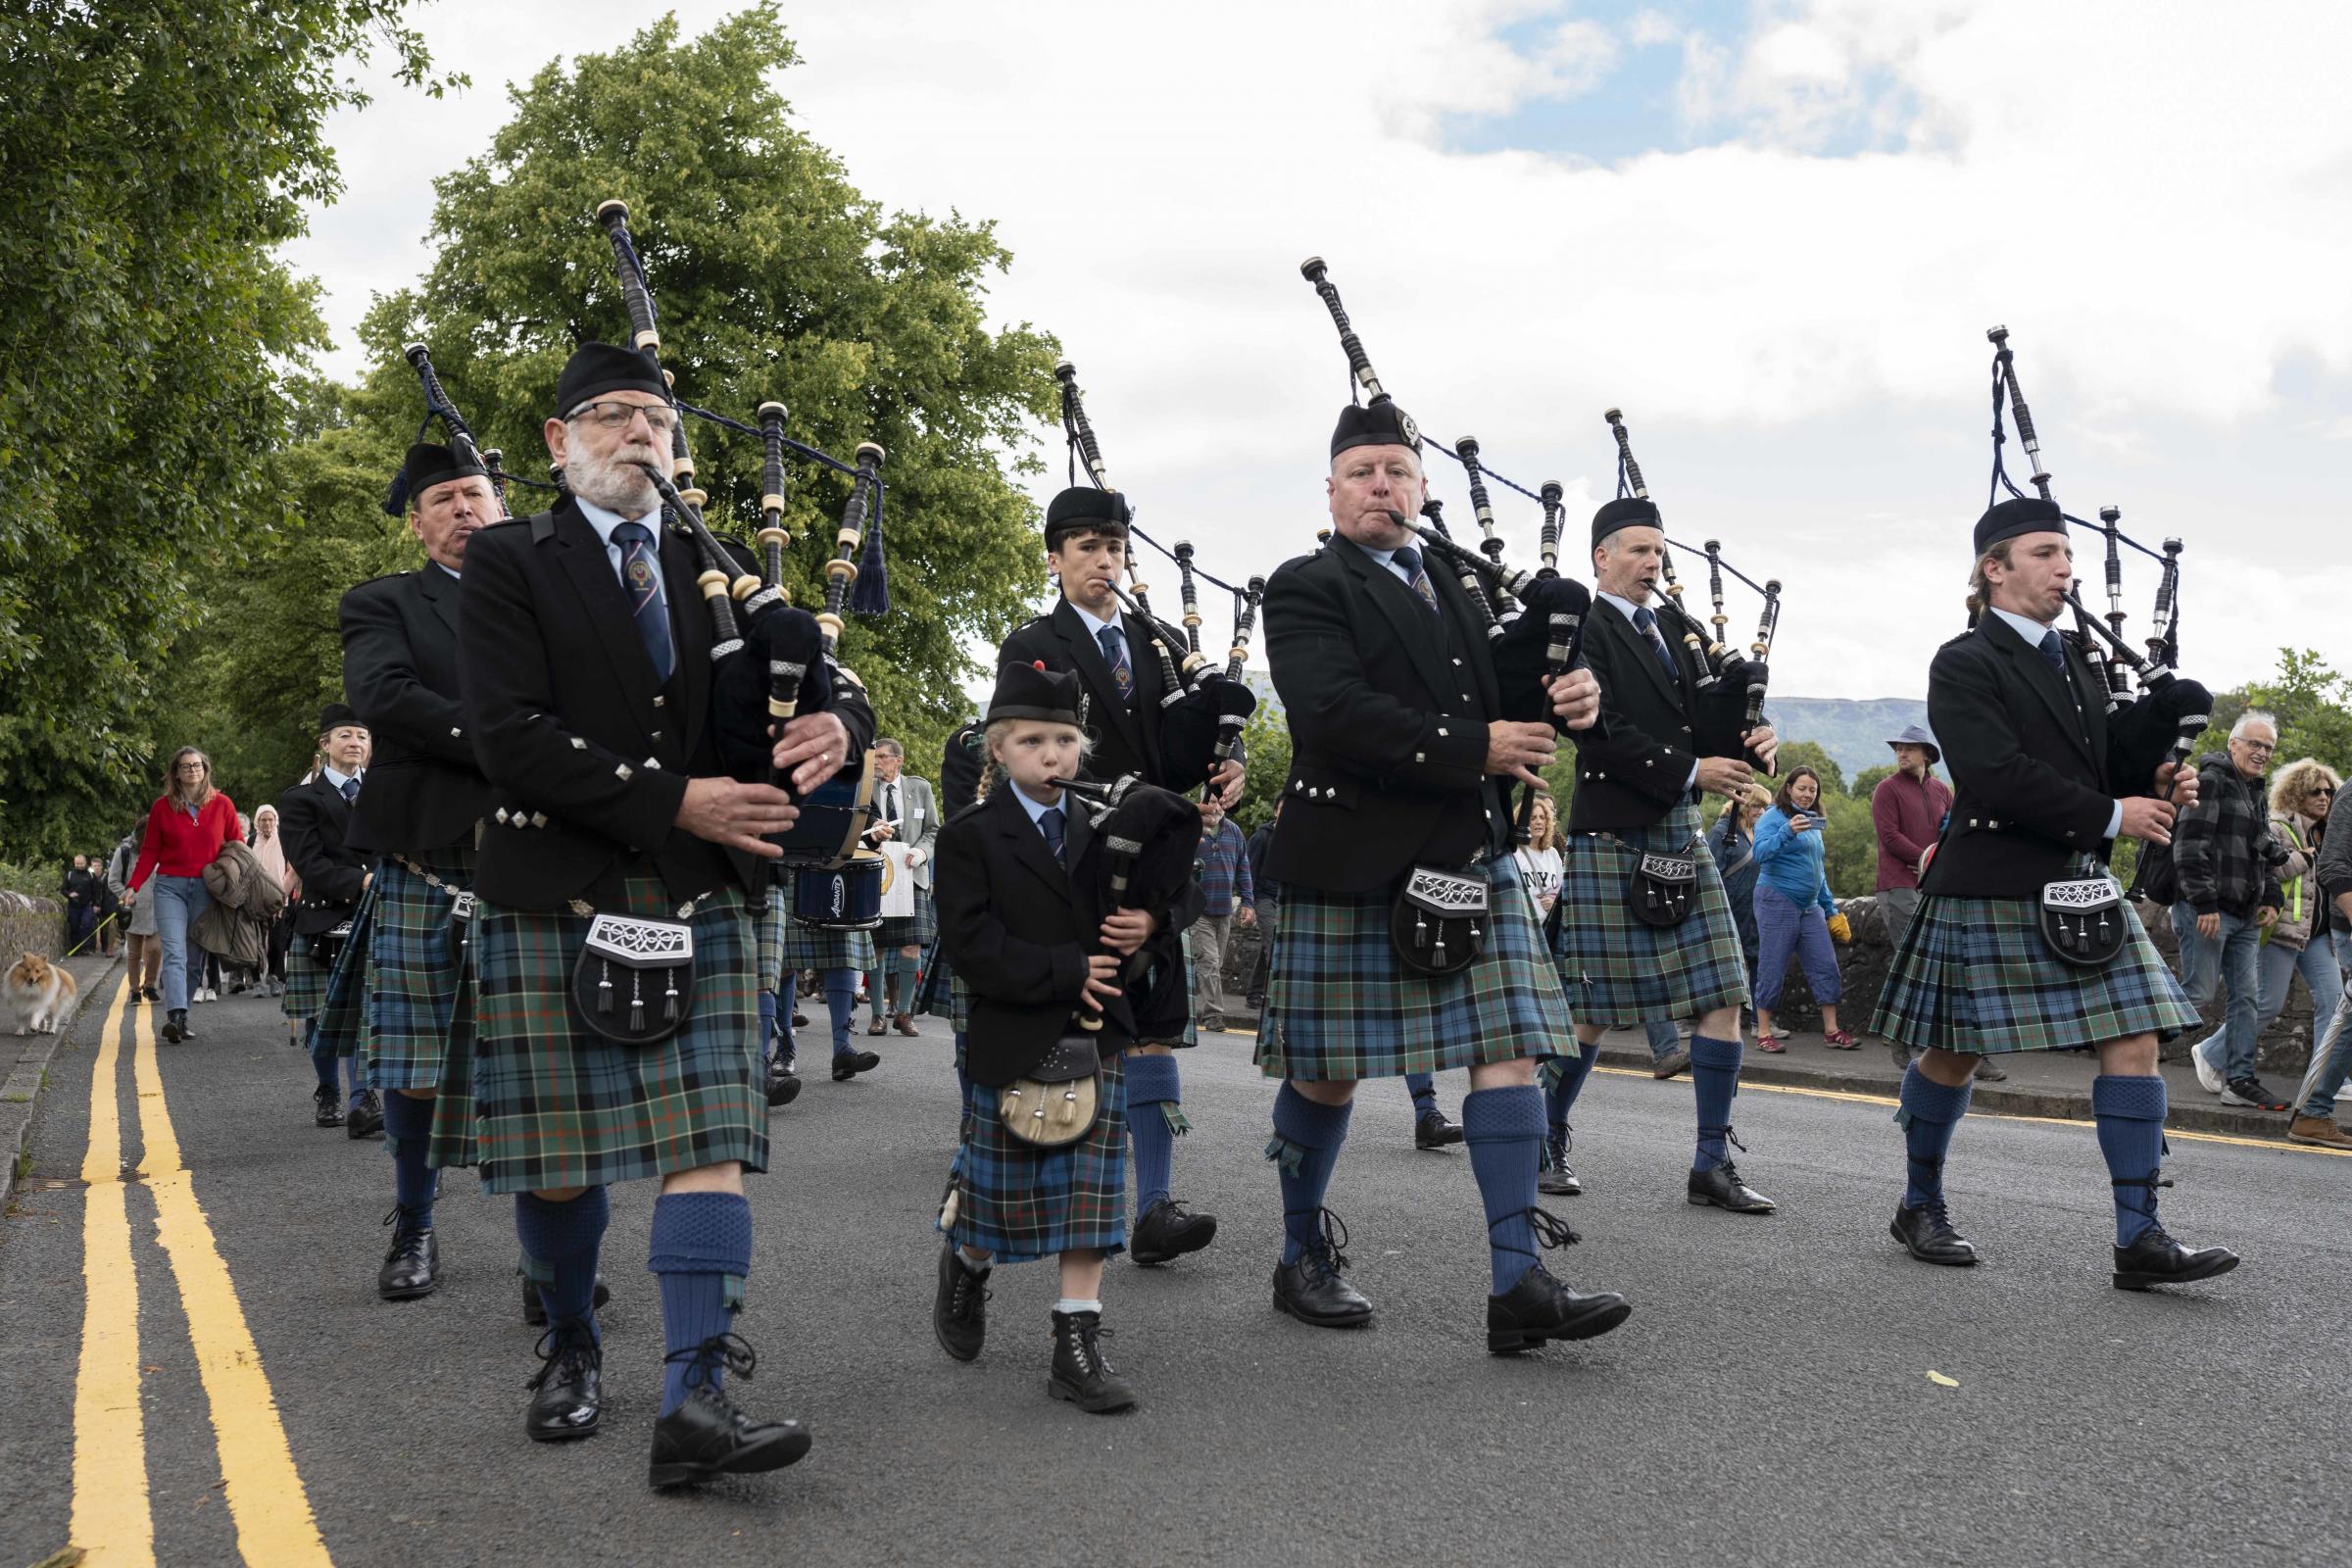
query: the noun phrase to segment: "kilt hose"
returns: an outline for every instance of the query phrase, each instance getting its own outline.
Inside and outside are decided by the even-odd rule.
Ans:
[[[1287,884],[1254,1057],[1266,1076],[1306,1081],[1360,1080],[1577,1053],[1568,1008],[1513,858],[1484,864],[1492,906],[1482,956],[1463,970],[1444,978],[1430,978],[1407,968],[1395,953],[1389,933],[1393,893],[1338,894]]]
[[[993,1253],[998,1262],[1018,1262],[1077,1250],[1122,1250],[1125,1245],[1126,1127],[1123,1054],[1103,1059],[1099,1117],[1085,1138],[1061,1149],[1044,1150],[1015,1138],[1006,1129],[998,1110],[999,1090],[975,1084],[967,1089],[961,1141],[951,1167],[950,1189],[957,1195],[957,1216],[945,1233],[958,1245]]]
[[[1569,833],[1562,842],[1563,881],[1551,944],[1558,975],[1579,1025],[1636,1026],[1653,1019],[1693,1019],[1717,1008],[1741,1005],[1750,998],[1746,960],[1721,874],[1702,837],[1698,805],[1686,800],[1659,822],[1643,829]],[[1636,918],[1628,904],[1628,887],[1643,854],[1686,855],[1696,860],[1696,906],[1677,927],[1653,927]]]
[[[873,945],[884,955],[908,946],[927,948],[937,937],[937,919],[936,906],[931,892],[918,886],[915,890],[916,913],[911,916],[887,916],[872,934]]]
[[[481,1178],[493,1194],[603,1185],[738,1160],[750,1171],[765,1170],[769,1150],[756,994],[756,940],[745,898],[727,887],[703,901],[691,921],[695,946],[693,1001],[686,1022],[667,1039],[642,1047],[623,1046],[598,1035],[578,1014],[568,991],[590,920],[568,911],[522,911],[477,903],[474,1088]],[[657,876],[630,875],[618,913],[674,919],[677,903]]]
[[[2197,1025],[2200,1018],[2128,904],[2121,911],[2130,928],[2123,952],[2101,968],[2077,967],[2050,955],[2039,933],[2036,900],[1924,896],[1895,954],[1869,1032],[1905,1046],[1974,1054],[2074,1049],[2152,1031],[2162,1040]]]

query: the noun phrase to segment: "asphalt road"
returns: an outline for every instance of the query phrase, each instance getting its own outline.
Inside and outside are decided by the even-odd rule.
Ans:
[[[1585,1235],[1556,1271],[1630,1296],[1636,1314],[1613,1336],[1510,1360],[1483,1353],[1484,1229],[1467,1157],[1412,1152],[1401,1085],[1367,1088],[1332,1193],[1379,1320],[1366,1332],[1314,1331],[1275,1314],[1267,1298],[1280,1216],[1264,1146],[1270,1093],[1232,1035],[1184,1057],[1193,1134],[1178,1146],[1178,1192],[1223,1223],[1212,1250],[1158,1272],[1114,1263],[1105,1288],[1112,1355],[1144,1396],[1136,1414],[1092,1418],[1045,1398],[1050,1268],[999,1271],[987,1352],[969,1367],[947,1360],[928,1331],[935,1211],[956,1115],[944,1027],[886,1044],[884,1069],[846,1087],[819,1080],[775,1118],[776,1169],[752,1185],[760,1247],[741,1330],[762,1356],[746,1403],[809,1421],[817,1447],[794,1470],[662,1497],[643,1484],[662,1350],[657,1293],[643,1267],[651,1187],[614,1190],[605,1432],[582,1445],[537,1447],[519,1430],[533,1334],[518,1321],[510,1207],[453,1176],[438,1210],[447,1284],[429,1300],[387,1305],[372,1296],[391,1183],[383,1148],[311,1126],[307,1060],[286,1048],[272,1003],[236,999],[197,1009],[198,1042],[144,1050],[108,987],[58,1059],[24,1189],[0,1229],[0,1568],[101,1540],[90,1563],[133,1562],[145,1527],[161,1563],[1340,1563],[2334,1564],[2352,1561],[2349,1161],[2281,1146],[2176,1137],[2164,1215],[2177,1234],[2241,1250],[2238,1273],[2166,1297],[2110,1289],[2108,1189],[2087,1125],[1972,1117],[1949,1169],[1956,1215],[1988,1258],[1970,1273],[1914,1264],[1884,1234],[1902,1164],[1884,1102],[1751,1087],[1739,1103],[1746,1172],[1783,1209],[1759,1220],[1685,1204],[1690,1088],[1623,1072],[1594,1077],[1578,1127],[1584,1197],[1551,1200]],[[120,1054],[92,1125],[92,1068],[112,1016]],[[135,1287],[107,1258],[119,1200]],[[138,1398],[106,1399],[108,1366],[135,1377]],[[123,1177],[106,1173],[107,1123],[120,1124]]]

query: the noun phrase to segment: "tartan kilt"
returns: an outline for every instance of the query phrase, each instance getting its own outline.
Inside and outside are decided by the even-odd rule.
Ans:
[[[758,989],[781,992],[783,977],[783,956],[788,916],[786,908],[787,889],[771,886],[765,908],[754,916],[757,939]]]
[[[811,926],[791,918],[787,911],[782,931],[780,971],[849,969],[862,973],[876,966],[874,932],[832,929]],[[787,890],[778,889],[771,893],[771,899],[788,898]]]
[[[1580,1024],[1626,1027],[1660,1018],[1690,1019],[1720,1007],[1743,1005],[1750,996],[1747,962],[1722,877],[1702,837],[1698,805],[1686,800],[1659,822],[1642,829],[1570,833],[1562,843],[1563,880],[1550,946],[1560,980]],[[1643,853],[1681,855],[1692,851],[1697,872],[1696,906],[1677,927],[1648,926],[1634,915],[1627,902],[1627,888]]]
[[[2130,930],[2124,950],[2103,968],[2081,968],[2051,956],[2039,935],[2036,900],[1924,896],[1891,963],[1869,1032],[1907,1046],[1980,1054],[2073,1049],[2150,1032],[2165,1039],[2199,1024],[2199,1017],[2128,904],[2122,911]]]
[[[942,944],[935,939],[925,950],[920,987],[918,993],[918,1010],[927,1015],[954,1019],[965,1016],[968,1010],[967,1001],[956,985],[953,966]]]
[[[453,896],[389,856],[377,870],[368,943],[374,977],[366,998],[371,1086],[383,1091],[439,1089],[450,1057],[471,1054],[473,1035],[470,992],[460,956],[451,948]],[[467,843],[410,858],[444,882],[458,888],[470,888],[475,856]]]
[[[915,890],[916,913],[911,916],[886,916],[872,935],[873,946],[881,952],[888,953],[908,946],[927,947],[937,936],[936,906],[931,892],[918,886]]]
[[[368,1084],[372,1051],[368,1000],[376,982],[370,953],[379,882],[369,886],[355,906],[351,931],[331,968],[322,968],[310,958],[301,960],[311,973],[319,977],[312,1046],[314,1053],[325,1050],[337,1057],[357,1057],[360,1084]],[[288,953],[288,998],[293,995],[295,957]]]
[[[1577,1053],[1569,1012],[1514,860],[1508,857],[1484,864],[1492,905],[1483,954],[1463,971],[1436,980],[1407,969],[1393,950],[1389,930],[1392,893],[1339,894],[1285,884],[1283,917],[1275,933],[1268,991],[1254,1056],[1265,1075],[1306,1081],[1360,1080]]]
[[[1095,1249],[1113,1254],[1125,1249],[1126,1125],[1123,1055],[1111,1055],[1102,1062],[1100,1115],[1085,1139],[1060,1150],[1041,1150],[1010,1135],[997,1110],[998,1090],[972,1083],[966,1093],[963,1137],[951,1168],[951,1189],[958,1194],[958,1213],[947,1233],[956,1244],[993,1253],[997,1261],[1014,1262],[1050,1256],[1065,1250]]]
[[[695,986],[690,1016],[670,1038],[645,1047],[622,1046],[598,1035],[579,1017],[569,998],[570,981],[590,921],[569,911],[521,911],[477,902],[474,1083],[480,1170],[485,1189],[495,1193],[601,1185],[738,1160],[750,1171],[765,1170],[769,1152],[756,996],[756,940],[743,894],[727,887],[705,901],[693,918]],[[618,912],[672,919],[677,904],[658,876],[630,875]]]

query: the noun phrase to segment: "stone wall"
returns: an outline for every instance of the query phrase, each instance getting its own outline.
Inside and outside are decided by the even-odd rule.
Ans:
[[[23,954],[31,953],[53,960],[63,952],[64,926],[62,907],[56,900],[0,890],[0,969],[14,963]]]

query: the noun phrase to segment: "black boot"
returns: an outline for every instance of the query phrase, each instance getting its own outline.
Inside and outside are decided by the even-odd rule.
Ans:
[[[1130,1258],[1140,1266],[1155,1266],[1207,1247],[1216,1235],[1217,1221],[1214,1216],[1191,1213],[1177,1200],[1162,1198],[1146,1210],[1137,1223],[1130,1239]]]
[[[1132,1408],[1138,1401],[1132,1389],[1103,1358],[1100,1343],[1102,1332],[1100,1312],[1055,1313],[1052,1313],[1054,1345],[1049,1387],[1050,1396],[1071,1402],[1087,1413],[1112,1413]]]
[[[2155,1216],[2157,1189],[2173,1185],[2161,1177],[2160,1169],[2141,1179],[2114,1180],[2111,1185],[2118,1190],[2139,1188],[2146,1190],[2147,1206],[2126,1203],[2148,1219],[2149,1225],[2131,1245],[2114,1247],[2113,1286],[2122,1290],[2144,1291],[2156,1286],[2187,1284],[2234,1270],[2241,1258],[2228,1247],[2186,1248],[2168,1235]]]
[[[437,1245],[432,1227],[411,1225],[404,1210],[396,1206],[383,1223],[397,1227],[378,1275],[377,1287],[380,1298],[387,1300],[411,1299],[430,1295],[436,1289],[438,1265]]]
[[[1274,1305],[1290,1315],[1313,1326],[1355,1327],[1370,1321],[1374,1307],[1367,1298],[1340,1276],[1349,1261],[1343,1250],[1348,1240],[1346,1227],[1336,1214],[1326,1208],[1320,1210],[1321,1235],[1296,1261],[1277,1264],[1273,1282]]]
[[[544,1363],[539,1374],[526,1385],[533,1396],[526,1412],[526,1434],[535,1442],[570,1441],[593,1435],[601,1418],[601,1350],[586,1320],[568,1319],[555,1323],[541,1338],[536,1352]]]
[[[1464,1129],[1447,1118],[1442,1110],[1433,1108],[1415,1120],[1414,1145],[1416,1151],[1437,1151],[1463,1142]]]
[[[935,1334],[944,1349],[955,1359],[967,1362],[976,1358],[983,1347],[985,1335],[985,1306],[990,1295],[987,1285],[989,1269],[974,1270],[958,1257],[956,1245],[951,1240],[944,1243],[939,1265],[933,1316]]]
[[[549,1315],[535,1281],[526,1276],[522,1280],[522,1298],[523,1320],[527,1326],[544,1327],[549,1323]],[[602,1310],[611,1300],[610,1289],[600,1274],[597,1278],[592,1295],[592,1302],[594,1310]]]
[[[1488,1349],[1494,1354],[1509,1354],[1536,1348],[1547,1340],[1569,1341],[1587,1339],[1608,1332],[1630,1315],[1630,1304],[1617,1293],[1579,1294],[1548,1273],[1537,1256],[1523,1276],[1506,1293],[1488,1297]],[[1540,1249],[1554,1250],[1579,1242],[1578,1234],[1558,1217],[1537,1206],[1524,1211]]]
[[[186,1024],[187,1014],[186,1008],[174,1008],[168,1011],[166,1020],[160,1032],[162,1040],[167,1043],[176,1044],[193,1037]]]
[[[383,1129],[383,1112],[381,1100],[377,1090],[365,1088],[353,1097],[346,1125],[347,1138],[357,1140],[380,1134]]]
[[[1690,1173],[1687,1184],[1688,1201],[1693,1205],[1711,1205],[1739,1213],[1769,1214],[1777,1207],[1773,1200],[1747,1187],[1728,1154],[1720,1164],[1709,1170],[1694,1170]],[[1722,1129],[1723,1140],[1728,1147],[1746,1152],[1729,1125]]]
[[[854,1051],[834,1054],[831,1076],[835,1082],[848,1081],[860,1073],[872,1070],[880,1065],[881,1057],[872,1051]]]
[[[723,1386],[708,1374],[722,1367],[729,1375],[750,1380],[756,1366],[756,1353],[746,1342],[731,1333],[712,1337],[691,1350],[674,1352],[665,1360],[686,1360],[697,1364],[688,1372],[689,1388],[684,1403],[656,1421],[648,1479],[653,1488],[665,1489],[713,1479],[721,1475],[761,1473],[788,1466],[808,1452],[811,1439],[807,1427],[794,1420],[764,1421],[747,1415],[734,1404]]]
[[[319,1084],[315,1091],[314,1096],[316,1126],[329,1128],[343,1125],[345,1119],[340,1092],[335,1085]]]
[[[1974,1266],[1979,1260],[1974,1245],[1960,1235],[1949,1220],[1944,1201],[1939,1198],[1917,1207],[1900,1205],[1889,1227],[1891,1236],[1906,1247],[1912,1256],[1922,1261],[1948,1266]]]
[[[772,1108],[790,1104],[800,1095],[803,1085],[802,1080],[788,1069],[780,1058],[769,1058],[765,1083],[766,1103]]]
[[[1538,1185],[1540,1193],[1550,1196],[1574,1196],[1583,1193],[1582,1183],[1568,1163],[1567,1157],[1571,1145],[1570,1134],[1565,1129],[1558,1139],[1546,1138],[1541,1150]]]

